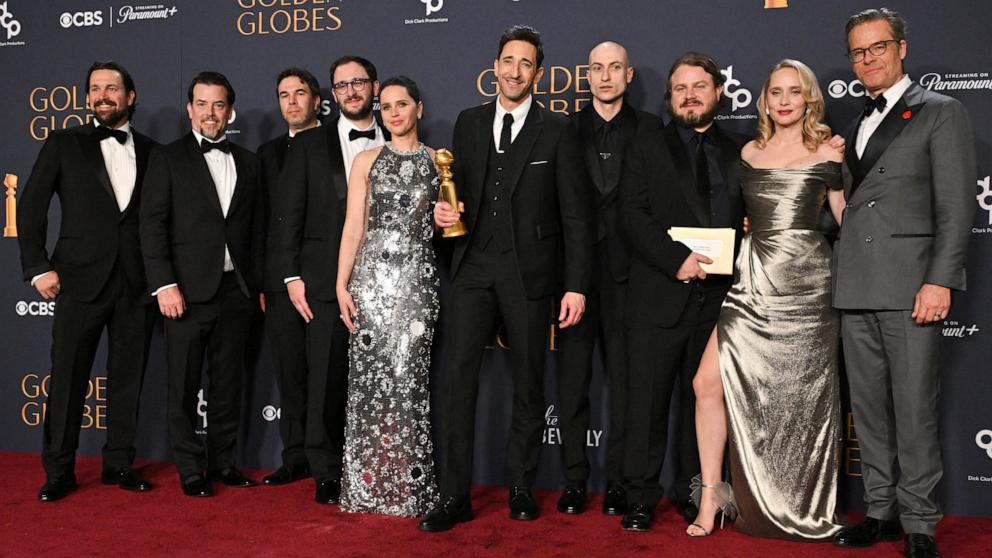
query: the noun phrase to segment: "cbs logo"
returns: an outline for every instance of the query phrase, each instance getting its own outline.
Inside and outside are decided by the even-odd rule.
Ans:
[[[262,416],[265,421],[271,422],[281,418],[281,408],[277,408],[272,405],[266,405],[262,410]]]
[[[15,310],[18,316],[54,316],[56,304],[54,301],[33,301],[29,302],[19,301],[15,305]]]
[[[843,80],[834,80],[829,85],[827,89],[829,94],[832,98],[839,99],[846,96],[857,97],[862,97],[866,95],[866,91],[862,83],[858,80],[847,82]]]
[[[59,19],[59,23],[63,28],[78,27],[98,26],[103,24],[102,11],[86,11],[72,13],[66,12],[62,14]]]

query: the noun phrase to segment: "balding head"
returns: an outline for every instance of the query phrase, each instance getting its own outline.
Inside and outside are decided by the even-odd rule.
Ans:
[[[634,70],[630,65],[627,51],[621,44],[611,41],[605,41],[594,47],[589,53],[588,68],[588,79],[591,91],[595,100],[594,105],[598,102],[609,105],[620,102],[626,90],[628,84],[632,81]]]

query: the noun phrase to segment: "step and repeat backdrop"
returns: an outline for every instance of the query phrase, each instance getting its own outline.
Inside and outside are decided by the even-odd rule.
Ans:
[[[833,129],[842,130],[859,112],[865,92],[846,62],[843,26],[848,15],[873,5],[851,0],[697,0],[689,2],[566,0],[169,0],[162,3],[83,0],[60,1],[6,0],[0,3],[0,103],[4,133],[0,135],[0,176],[4,176],[6,218],[0,248],[0,335],[4,352],[0,369],[0,450],[39,451],[48,385],[52,319],[57,303],[44,301],[21,277],[13,209],[18,184],[23,185],[48,134],[89,121],[84,85],[85,71],[94,60],[117,60],[132,72],[137,90],[136,128],[163,143],[188,132],[185,91],[191,77],[207,68],[227,74],[238,94],[229,138],[251,149],[285,131],[275,96],[275,76],[286,66],[302,66],[319,77],[324,95],[322,115],[334,115],[326,69],[334,58],[346,54],[361,54],[376,63],[380,77],[404,73],[418,82],[426,100],[421,132],[428,146],[447,147],[458,111],[494,99],[497,90],[492,68],[501,30],[521,22],[538,27],[545,39],[546,71],[534,97],[552,111],[568,115],[591,102],[585,66],[589,49],[602,40],[615,40],[628,47],[636,73],[627,99],[636,107],[663,115],[665,78],[671,61],[689,49],[713,54],[724,70],[728,100],[719,124],[750,135],[756,126],[756,97],[769,68],[783,57],[802,59],[817,72]],[[925,88],[957,97],[969,109],[976,129],[978,160],[974,217],[969,255],[969,290],[957,296],[944,328],[941,398],[945,474],[939,490],[947,513],[992,516],[992,263],[992,56],[986,39],[992,27],[992,7],[980,2],[932,2],[928,0],[890,0],[887,6],[901,11],[910,22],[907,70]],[[278,464],[280,407],[273,366],[259,318],[248,373],[240,451],[243,466],[267,468]],[[475,481],[488,484],[501,484],[512,387],[506,346],[496,335],[481,374]],[[139,458],[168,460],[165,412],[165,361],[161,328],[156,333],[142,397]],[[538,485],[556,489],[563,483],[559,462],[561,436],[555,383],[556,331],[549,332],[545,445]],[[80,453],[98,456],[105,437],[107,406],[105,352],[101,348],[94,365],[84,415]],[[599,365],[593,380],[593,419],[586,441],[594,458],[593,489],[602,489],[607,418],[605,377]],[[860,464],[856,425],[845,414],[842,506],[861,507]],[[200,392],[201,429],[209,429],[209,403]],[[58,202],[51,208],[49,239],[58,238]],[[671,479],[670,458],[661,479]]]

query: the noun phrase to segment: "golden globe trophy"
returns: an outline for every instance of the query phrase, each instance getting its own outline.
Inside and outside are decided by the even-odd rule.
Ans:
[[[457,211],[458,206],[458,200],[454,181],[452,179],[453,174],[450,167],[454,161],[453,155],[449,150],[441,148],[436,151],[434,159],[441,179],[440,188],[442,200],[449,204]],[[463,236],[469,232],[464,223],[459,219],[456,223],[451,226],[444,229],[443,237],[447,238]]]
[[[16,216],[16,208],[15,193],[17,186],[17,176],[13,174],[6,174],[3,183],[6,188],[5,197],[5,216],[6,218],[4,230],[4,237],[17,237]]]

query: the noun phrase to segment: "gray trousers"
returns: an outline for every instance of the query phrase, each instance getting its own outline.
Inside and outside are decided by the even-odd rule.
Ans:
[[[939,325],[919,326],[912,320],[910,311],[846,311],[842,315],[843,350],[850,388],[855,429],[860,448],[867,515],[880,520],[899,519],[905,532],[932,535],[942,515],[936,500],[936,487],[943,473],[939,437],[938,399],[940,386],[938,368],[940,329]]]

